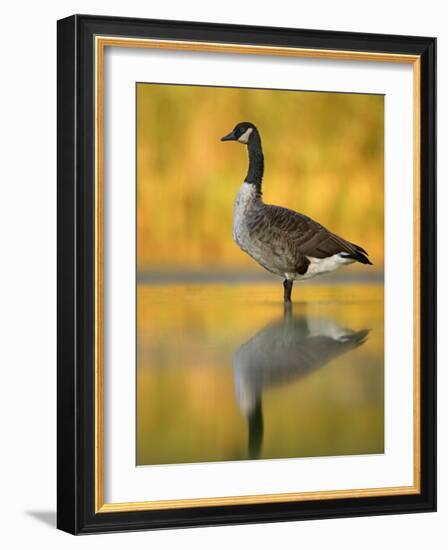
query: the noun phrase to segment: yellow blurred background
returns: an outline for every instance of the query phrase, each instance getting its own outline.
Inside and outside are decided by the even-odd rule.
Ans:
[[[155,270],[235,270],[256,271],[262,269],[235,245],[232,239],[233,201],[247,171],[247,150],[241,144],[220,142],[220,137],[227,133],[240,121],[252,121],[261,133],[265,159],[264,202],[290,207],[310,216],[340,235],[362,246],[368,251],[376,269],[381,269],[383,262],[383,163],[384,97],[377,95],[166,85],[139,83],[137,87],[137,254],[138,271],[145,272]]]

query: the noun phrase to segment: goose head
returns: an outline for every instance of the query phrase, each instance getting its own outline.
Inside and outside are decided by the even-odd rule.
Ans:
[[[237,141],[243,144],[247,145],[253,136],[258,132],[256,126],[250,122],[239,122],[235,127],[230,133],[222,137],[220,141]]]

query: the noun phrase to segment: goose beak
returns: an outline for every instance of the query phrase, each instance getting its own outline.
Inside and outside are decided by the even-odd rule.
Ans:
[[[222,137],[221,140],[222,142],[227,141],[237,140],[237,138],[234,133],[234,131],[233,131],[228,134]]]

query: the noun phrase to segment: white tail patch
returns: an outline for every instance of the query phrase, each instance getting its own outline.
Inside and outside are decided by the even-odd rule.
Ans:
[[[307,256],[307,257],[310,262],[307,271],[303,276],[301,275],[292,274],[294,279],[300,280],[304,280],[309,279],[322,274],[328,273],[335,270],[344,265],[352,264],[354,260],[343,256],[340,254],[336,254],[326,258],[318,258]]]

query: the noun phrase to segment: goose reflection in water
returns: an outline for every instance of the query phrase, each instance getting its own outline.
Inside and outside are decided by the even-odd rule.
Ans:
[[[240,410],[248,418],[248,458],[255,459],[260,457],[263,440],[263,422],[262,399],[263,392],[269,388],[285,385],[315,372],[335,358],[347,353],[360,346],[367,340],[370,329],[356,331],[343,327],[331,318],[307,315],[293,316],[291,305],[286,305],[283,319],[265,327],[239,348],[234,355],[234,380],[236,397]]]

